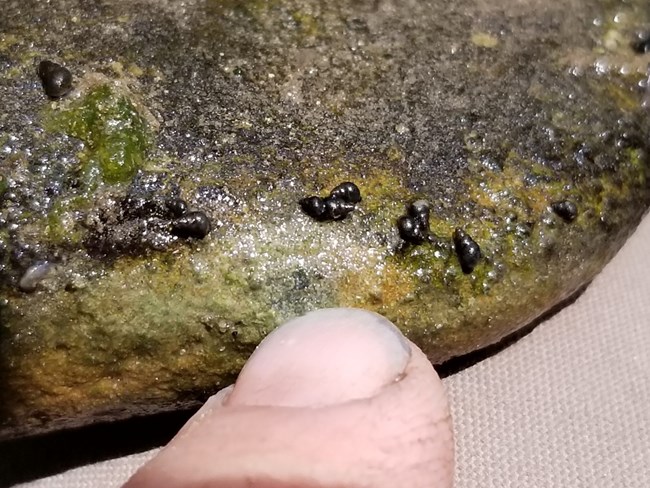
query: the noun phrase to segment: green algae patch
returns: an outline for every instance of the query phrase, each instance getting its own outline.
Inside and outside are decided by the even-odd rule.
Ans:
[[[386,218],[392,216],[396,218],[400,215],[396,212],[402,212],[406,203],[414,198],[412,192],[408,191],[404,185],[395,174],[384,170],[377,169],[369,171],[359,182],[358,185],[362,193],[363,199],[362,207],[364,211],[375,214],[380,213]]]
[[[52,244],[61,246],[65,245],[70,246],[78,245],[82,241],[83,233],[76,221],[76,212],[78,208],[83,208],[85,201],[80,197],[73,199],[61,200],[56,203],[46,217],[45,235]]]
[[[477,32],[472,35],[471,38],[472,43],[480,47],[488,48],[492,48],[496,47],[499,43],[498,38],[490,34],[483,32]]]
[[[121,183],[130,180],[143,165],[150,142],[150,135],[145,118],[141,115],[133,102],[123,94],[119,94],[108,85],[102,85],[91,89],[83,98],[60,108],[54,108],[47,114],[45,126],[50,130],[63,133],[83,141],[87,145],[80,158],[82,179],[88,186],[93,187],[100,181],[109,184]]]
[[[236,14],[253,19],[257,19],[278,3],[278,0],[210,0],[207,4],[208,13],[212,15],[229,15]]]
[[[19,44],[19,40],[15,35],[9,34],[0,34],[0,52],[6,51],[14,45]]]
[[[292,13],[291,15],[293,19],[297,24],[300,31],[304,36],[311,37],[315,37],[319,36],[322,32],[322,26],[319,21],[317,17],[308,13],[298,10]]]
[[[96,411],[106,407],[106,400],[127,405],[142,404],[144,409],[152,401],[175,400],[179,391],[190,392],[197,388],[211,389],[215,385],[224,386],[233,379],[248,355],[277,322],[274,312],[265,302],[263,292],[251,290],[243,275],[243,266],[235,260],[195,252],[178,254],[173,260],[164,255],[143,259],[121,260],[100,280],[73,293],[62,290],[50,296],[41,297],[50,314],[47,319],[39,320],[26,308],[26,320],[16,320],[21,313],[19,300],[11,300],[6,313],[13,316],[8,332],[19,335],[20,348],[28,352],[36,342],[49,346],[15,358],[16,385],[27,382],[39,385],[33,396],[25,390],[8,400],[12,404],[35,405],[48,415],[67,408],[71,416],[80,411]],[[62,400],[69,396],[60,385],[67,385],[76,400],[71,404]],[[138,397],[141,391],[148,391],[148,400],[141,402]]]

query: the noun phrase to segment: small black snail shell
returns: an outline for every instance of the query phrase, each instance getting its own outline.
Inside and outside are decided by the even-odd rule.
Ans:
[[[462,270],[465,274],[470,274],[474,269],[478,263],[481,257],[481,251],[479,245],[468,235],[462,230],[462,229],[457,228],[454,233],[453,238],[455,250],[460,262]]]
[[[165,202],[167,210],[168,210],[172,216],[176,217],[180,217],[184,215],[187,211],[188,207],[187,203],[183,200],[179,198],[170,198]]]
[[[44,90],[47,96],[53,98],[59,98],[69,93],[72,89],[72,75],[68,69],[58,64],[48,60],[44,60],[39,63],[38,70],[38,75],[41,80]]]
[[[336,197],[340,198],[346,202],[351,203],[358,203],[362,200],[360,191],[356,184],[349,182],[343,182],[335,187],[330,193],[330,197]]]
[[[638,54],[644,54],[650,52],[650,31],[644,31],[646,32],[639,33],[631,44],[631,48]]]
[[[575,220],[578,214],[577,206],[573,202],[566,200],[554,202],[551,205],[552,210],[560,217],[565,221],[569,223]]]
[[[411,244],[417,245],[423,243],[426,237],[426,232],[418,219],[410,216],[403,216],[399,218],[397,223],[400,236],[403,240]]]
[[[210,233],[211,229],[211,224],[209,219],[202,211],[192,211],[172,221],[172,234],[181,238],[191,238],[202,239]]]
[[[299,203],[304,212],[311,217],[318,220],[324,220],[327,216],[327,209],[325,203],[323,199],[317,196],[309,196],[311,197],[304,198],[299,201]]]
[[[429,206],[427,202],[423,200],[418,200],[409,205],[408,211],[408,215],[416,219],[423,228],[428,231],[429,227],[429,223],[430,211]]]
[[[355,205],[346,201],[341,198],[335,197],[328,197],[325,201],[326,212],[328,217],[334,220],[340,220],[344,219],[347,215],[355,209]]]

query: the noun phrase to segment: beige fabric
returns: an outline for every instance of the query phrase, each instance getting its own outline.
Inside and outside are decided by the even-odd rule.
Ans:
[[[457,488],[547,488],[646,488],[650,486],[650,254],[650,219],[646,219],[624,249],[576,302],[542,324],[521,340],[498,354],[446,379],[451,398],[457,439]],[[117,487],[153,453],[149,452],[81,468],[22,486],[33,488],[74,488]]]

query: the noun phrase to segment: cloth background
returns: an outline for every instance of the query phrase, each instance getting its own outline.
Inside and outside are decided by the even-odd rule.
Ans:
[[[542,323],[517,342],[445,379],[451,400],[457,445],[456,487],[519,488],[569,487],[576,488],[646,488],[650,486],[650,251],[650,219],[646,218],[624,248],[576,301]],[[154,451],[150,451],[89,465],[18,486],[26,488],[74,488],[119,487]]]

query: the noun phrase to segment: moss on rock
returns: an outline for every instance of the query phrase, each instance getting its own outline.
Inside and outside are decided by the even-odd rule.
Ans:
[[[113,184],[130,181],[138,170],[143,166],[150,141],[150,133],[144,118],[138,111],[134,104],[125,95],[115,92],[108,84],[90,88],[81,99],[62,105],[56,103],[46,116],[45,126],[50,130],[62,132],[71,137],[79,139],[85,143],[86,147],[80,158],[81,164],[80,173],[85,185],[93,187],[102,182]]]

